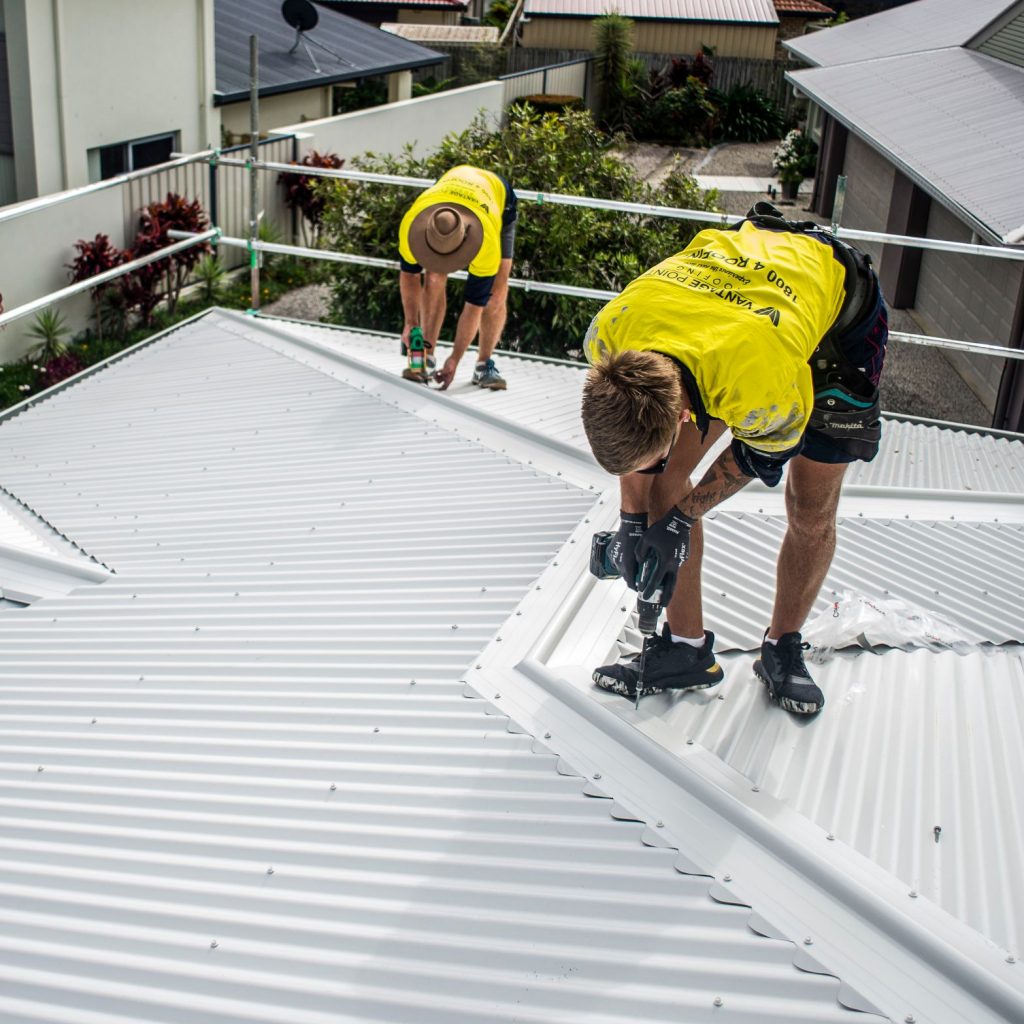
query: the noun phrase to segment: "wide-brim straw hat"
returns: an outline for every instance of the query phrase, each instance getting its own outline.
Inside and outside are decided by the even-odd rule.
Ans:
[[[480,219],[474,212],[463,206],[449,202],[442,202],[427,207],[414,218],[409,229],[408,243],[416,262],[426,270],[437,273],[446,273],[466,269],[480,250],[483,240],[483,231]]]

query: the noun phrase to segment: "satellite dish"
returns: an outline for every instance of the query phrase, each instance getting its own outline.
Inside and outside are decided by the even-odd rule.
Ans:
[[[319,13],[310,0],[284,0],[281,10],[282,16],[288,25],[296,30],[295,42],[288,53],[293,54],[301,43],[317,75],[324,73],[317,63],[310,48],[309,42],[328,53],[343,65],[354,66],[329,47],[311,38],[307,41],[305,34],[317,26],[319,19]]]
[[[300,33],[310,31],[318,25],[319,15],[316,9],[309,0],[284,0],[281,10],[282,16],[286,22]]]

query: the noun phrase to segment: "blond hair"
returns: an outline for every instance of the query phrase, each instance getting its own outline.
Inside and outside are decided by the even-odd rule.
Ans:
[[[654,460],[670,446],[683,406],[683,391],[679,371],[668,356],[649,351],[626,351],[606,355],[589,370],[583,389],[582,415],[584,427],[595,458],[606,471],[617,476],[625,475],[643,465],[645,459]]]

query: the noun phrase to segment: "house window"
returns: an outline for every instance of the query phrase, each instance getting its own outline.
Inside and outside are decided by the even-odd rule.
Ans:
[[[107,179],[131,171],[163,163],[171,159],[171,153],[177,149],[178,132],[171,132],[93,149],[88,152],[90,176],[93,181]]]

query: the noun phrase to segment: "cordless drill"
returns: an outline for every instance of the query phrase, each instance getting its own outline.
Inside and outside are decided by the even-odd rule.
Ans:
[[[424,335],[419,326],[411,328],[408,345],[408,364],[402,374],[403,378],[427,384],[428,380],[426,358],[426,345]]]
[[[593,535],[590,560],[590,573],[599,579],[616,579],[621,577],[620,571],[610,561],[610,549],[615,533],[608,531],[603,531]],[[638,595],[637,602],[637,609],[640,631],[647,636],[655,633],[662,606],[662,593],[659,589],[652,596],[651,601],[646,601]]]

